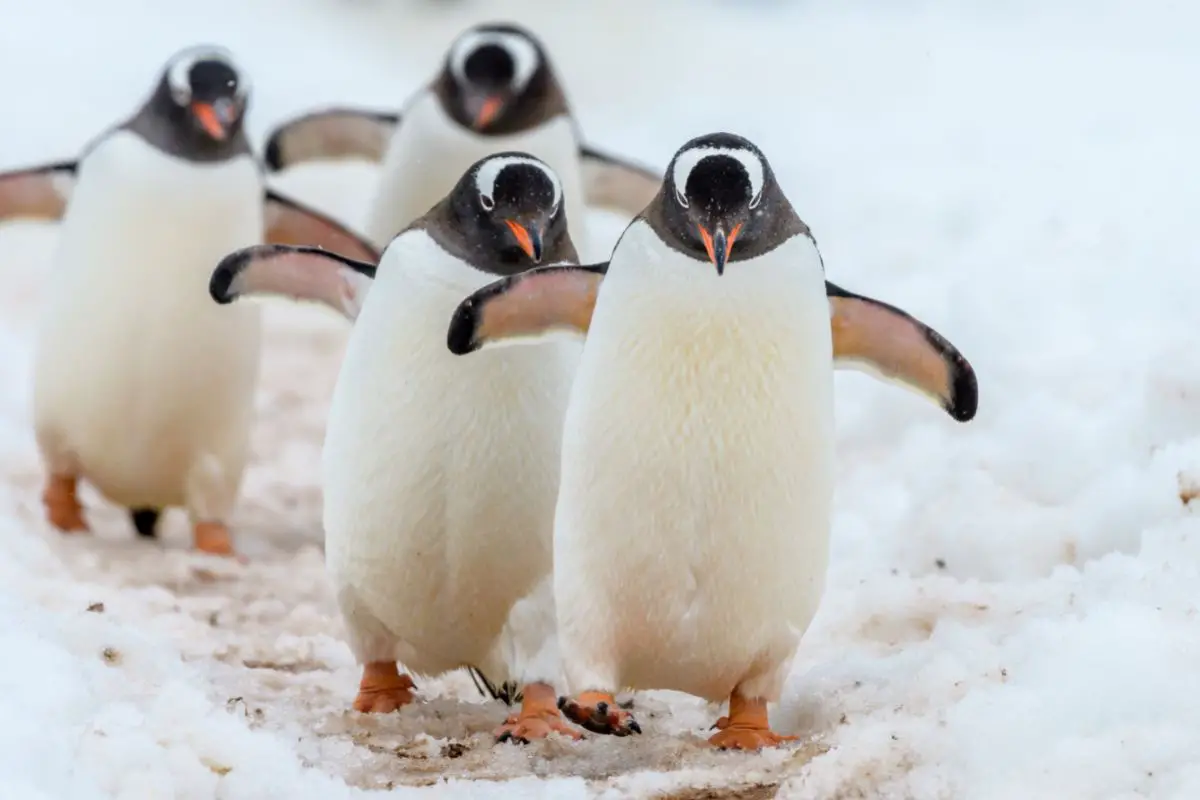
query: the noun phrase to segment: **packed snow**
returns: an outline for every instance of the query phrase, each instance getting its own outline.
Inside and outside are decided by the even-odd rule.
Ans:
[[[632,694],[644,736],[492,746],[489,733],[507,709],[481,699],[461,673],[420,684],[430,702],[371,719],[348,710],[358,679],[322,569],[318,467],[324,421],[348,325],[320,309],[273,304],[252,464],[235,524],[246,565],[191,554],[182,517],[169,517],[163,547],[134,539],[125,514],[85,491],[94,536],[60,536],[43,521],[29,398],[33,322],[56,238],[54,225],[25,223],[0,226],[0,551],[0,787],[13,800],[120,798],[343,798],[436,791],[447,797],[894,798],[994,800],[1200,798],[1200,521],[1200,348],[1196,348],[1200,249],[1188,232],[1200,216],[1197,10],[1165,0],[755,2],[642,0],[481,2],[230,0],[165,5],[144,0],[4,2],[0,42],[6,109],[0,133],[0,169],[68,157],[142,98],[162,61],[179,47],[206,39],[230,46],[255,79],[250,129],[257,143],[273,122],[330,102],[394,108],[432,72],[453,34],[478,19],[514,18],[545,38],[589,141],[659,167],[691,136],[723,128],[748,136],[764,150],[798,211],[814,229],[832,281],[900,306],[942,331],[975,365],[982,393],[978,418],[962,426],[921,398],[855,373],[837,374],[838,473],[829,589],[772,721],[800,743],[762,754],[715,753],[701,745],[720,709],[672,692]],[[349,164],[301,168],[274,183],[353,224],[361,224],[375,170]],[[612,244],[623,220],[599,213],[587,222]]]

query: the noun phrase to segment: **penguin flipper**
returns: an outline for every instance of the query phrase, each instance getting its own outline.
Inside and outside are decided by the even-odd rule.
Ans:
[[[914,390],[938,403],[951,417],[960,422],[967,422],[975,416],[978,402],[978,388],[975,372],[965,357],[939,333],[900,309],[873,299],[851,293],[827,281],[826,287],[830,305],[835,365],[853,367]]]
[[[262,244],[241,249],[227,255],[217,266],[210,279],[210,295],[217,304],[227,304],[246,296],[278,296],[323,304],[352,320],[356,318],[375,275],[375,264],[360,261],[318,247],[275,244]]]
[[[315,246],[336,252],[358,261],[374,264],[380,260],[380,251],[362,236],[330,217],[268,188],[265,195],[264,219],[265,223],[264,243]]]
[[[377,163],[381,161],[391,137],[400,121],[400,114],[357,109],[333,108],[305,114],[287,121],[274,128],[268,137],[265,149],[265,162],[270,172],[277,172],[299,163],[347,159],[361,159]]]
[[[0,222],[18,219],[35,219],[49,221],[61,221],[74,187],[78,165],[76,161],[64,161],[8,172],[0,173]]]
[[[585,202],[590,206],[596,206],[626,213],[632,217],[639,215],[659,192],[663,179],[662,175],[646,167],[584,145],[580,149],[581,168],[584,186]]]
[[[586,336],[600,287],[608,267],[608,261],[593,265],[566,265],[535,268],[494,282],[478,290],[462,301],[453,314],[447,337],[448,348],[456,355],[464,355],[489,346],[526,343],[559,333]]]

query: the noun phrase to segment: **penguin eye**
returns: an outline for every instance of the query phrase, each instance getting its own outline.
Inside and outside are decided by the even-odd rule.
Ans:
[[[681,192],[676,189],[675,194],[676,199],[679,204],[684,208],[689,208],[689,202],[685,195]]]
[[[494,209],[495,204],[492,198],[484,194],[480,194],[479,199],[481,207],[486,211],[490,211]]]

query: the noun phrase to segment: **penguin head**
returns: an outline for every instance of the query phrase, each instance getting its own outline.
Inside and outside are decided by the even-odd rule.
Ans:
[[[665,223],[684,251],[712,263],[719,275],[724,273],[727,262],[736,260],[741,253],[754,249],[757,238],[770,228],[770,216],[781,198],[773,173],[765,157],[754,144],[742,137],[728,133],[715,133],[691,139],[678,150],[667,169],[660,199]]]
[[[222,47],[202,45],[185,49],[172,56],[163,72],[153,103],[179,131],[185,131],[189,138],[198,138],[215,143],[225,142],[240,132],[248,102],[250,86],[248,78],[237,66],[231,54]]]
[[[557,174],[543,162],[529,154],[518,152],[504,152],[491,155],[475,163],[458,182],[449,199],[454,225],[469,247],[487,255],[485,260],[513,273],[534,267],[542,262],[543,254],[557,252],[569,241],[562,186]]]
[[[468,28],[451,44],[445,60],[440,87],[447,110],[458,123],[479,133],[488,134],[508,133],[519,128],[521,120],[535,118],[539,102],[556,85],[543,48],[532,33],[516,25],[489,23]]]

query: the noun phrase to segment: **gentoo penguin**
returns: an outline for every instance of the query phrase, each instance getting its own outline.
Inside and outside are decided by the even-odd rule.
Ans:
[[[624,687],[681,691],[730,705],[709,742],[721,748],[756,749],[789,740],[768,727],[767,703],[776,700],[798,644],[818,607],[827,570],[834,455],[832,360],[835,352],[867,361],[933,395],[959,421],[974,417],[977,383],[967,361],[938,334],[897,309],[824,284],[824,267],[812,234],[790,206],[761,150],[742,137],[720,132],[691,140],[675,154],[658,198],[630,224],[606,265],[541,269],[501,280],[470,295],[456,311],[447,334],[449,350],[461,354],[555,330],[588,333],[565,417],[561,479],[554,533],[554,591],[563,668],[573,698],[561,701],[566,716],[592,730],[626,734],[631,718],[615,706],[613,692]]]
[[[198,550],[221,554],[233,552],[227,525],[247,459],[260,347],[259,309],[252,305],[226,310],[214,306],[205,290],[214,261],[234,248],[267,241],[316,243],[368,261],[377,257],[374,248],[332,220],[268,190],[241,126],[251,90],[246,77],[225,49],[199,45],[172,56],[148,99],[130,118],[98,136],[78,159],[0,175],[0,218],[29,217],[62,220],[62,231],[36,346],[34,405],[36,436],[47,474],[43,499],[49,521],[63,532],[88,530],[77,494],[78,480],[86,480],[110,500],[128,508],[137,533],[154,537],[160,513],[169,506],[187,508]]]
[[[352,649],[363,669],[355,710],[386,713],[413,701],[413,679],[396,668],[399,661],[415,674],[436,674],[466,666],[523,685],[522,709],[497,734],[526,741],[556,731],[578,736],[561,718],[555,703],[560,664],[554,654],[552,614],[541,646],[527,645],[524,657],[506,656],[514,645],[501,634],[516,605],[548,581],[563,417],[580,345],[566,341],[496,352],[469,364],[454,358],[444,347],[445,326],[462,297],[500,276],[514,275],[539,263],[578,263],[567,225],[564,188],[552,168],[525,153],[500,153],[472,164],[446,197],[394,239],[384,251],[373,288],[365,297],[350,336],[332,400],[323,453],[324,524],[326,561]],[[213,270],[209,291],[219,304],[259,291],[334,299],[350,289],[355,275],[371,277],[372,266],[316,249],[265,245],[232,253]]]
[[[616,208],[632,216],[640,212],[659,189],[661,175],[584,145],[561,85],[542,44],[530,31],[516,25],[488,23],[468,28],[452,42],[438,75],[407,101],[400,114],[341,108],[307,114],[280,126],[269,136],[265,158],[270,169],[280,170],[301,162],[357,157],[382,162],[382,173],[364,230],[380,247],[444,196],[472,163],[493,152],[526,151],[547,163],[562,179],[567,212],[576,227],[575,238],[583,253],[589,251],[582,240],[585,203]]]

